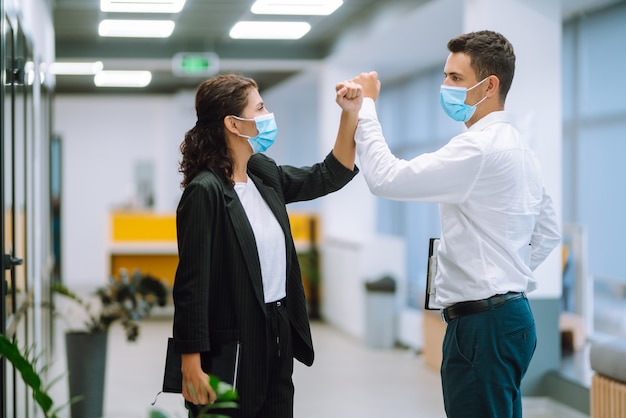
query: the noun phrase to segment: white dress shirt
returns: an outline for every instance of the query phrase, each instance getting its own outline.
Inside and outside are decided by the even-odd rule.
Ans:
[[[477,300],[508,292],[529,292],[537,288],[537,284],[532,272],[548,255],[561,239],[552,200],[544,190],[538,160],[519,131],[512,125],[509,114],[503,111],[490,113],[435,152],[422,154],[409,161],[396,158],[390,151],[385,141],[372,98],[365,98],[359,116],[359,121],[355,137],[361,168],[371,193],[388,199],[439,203],[441,223],[441,239],[438,251],[438,268],[435,280],[437,303],[445,307],[461,301]]]

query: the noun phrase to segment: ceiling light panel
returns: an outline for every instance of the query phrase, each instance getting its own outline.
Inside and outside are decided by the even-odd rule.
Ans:
[[[229,34],[230,38],[237,39],[299,39],[309,32],[311,26],[306,22],[291,22],[269,21],[240,21],[234,25]]]
[[[257,0],[251,7],[251,12],[255,14],[290,15],[330,15],[343,4],[343,0]]]
[[[103,64],[100,60],[95,62],[55,62],[51,64],[50,69],[50,73],[57,75],[93,75],[97,73],[103,69]]]
[[[101,21],[99,28],[99,35],[103,37],[127,37],[150,38],[166,38],[170,36],[174,29],[175,25],[174,21],[168,20],[122,20],[106,19]]]
[[[94,76],[94,82],[97,87],[121,87],[140,88],[145,87],[150,84],[152,76],[151,71],[101,71]]]
[[[138,13],[178,13],[182,11],[186,0],[100,0],[100,10],[103,12]]]

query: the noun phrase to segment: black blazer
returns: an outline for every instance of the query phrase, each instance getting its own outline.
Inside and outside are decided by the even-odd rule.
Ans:
[[[266,315],[260,264],[252,229],[235,190],[211,171],[204,171],[196,176],[185,189],[177,209],[177,233],[179,260],[173,291],[175,309],[173,329],[174,348],[177,353],[202,353],[204,367],[206,358],[217,352],[226,344],[236,341],[240,342],[240,362],[237,385],[241,398],[246,397],[247,402],[263,401],[263,389],[267,383],[266,354]],[[310,200],[338,190],[348,183],[359,171],[347,169],[330,153],[323,162],[307,167],[277,166],[275,162],[263,154],[255,154],[249,160],[247,172],[278,221],[285,235],[287,265],[286,276],[286,306],[292,327],[294,355],[296,359],[309,366],[313,363],[314,354],[300,269],[291,233],[286,203]]]

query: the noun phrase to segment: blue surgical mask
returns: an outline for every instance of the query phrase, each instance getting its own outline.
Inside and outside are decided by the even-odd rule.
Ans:
[[[253,153],[265,152],[275,142],[278,130],[276,122],[273,113],[269,113],[269,114],[258,116],[253,119],[242,118],[234,115],[232,116],[239,120],[254,120],[258,131],[258,134],[254,137],[252,137],[241,134],[238,135],[247,139],[251,147],[252,147]]]
[[[440,103],[445,113],[455,121],[466,122],[473,116],[477,106],[485,100],[486,96],[474,105],[469,105],[465,103],[467,95],[467,91],[471,90],[479,85],[489,78],[488,77],[469,88],[450,86],[442,85],[440,91]]]

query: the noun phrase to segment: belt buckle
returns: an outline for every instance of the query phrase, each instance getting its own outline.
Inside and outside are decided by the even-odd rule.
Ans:
[[[445,309],[441,309],[440,312],[442,323],[447,323],[447,321],[445,317]]]

